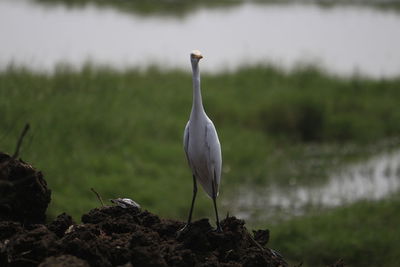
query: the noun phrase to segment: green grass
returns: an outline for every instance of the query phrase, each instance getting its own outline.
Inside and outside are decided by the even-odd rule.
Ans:
[[[49,213],[51,217],[65,211],[76,217],[99,204],[89,188],[93,187],[106,199],[118,197],[130,197],[146,208],[163,216],[183,219],[186,215],[191,195],[191,177],[182,148],[182,133],[190,112],[192,95],[190,74],[180,71],[163,72],[155,68],[143,72],[132,70],[121,72],[106,68],[86,67],[80,72],[61,67],[52,74],[37,74],[21,69],[10,68],[0,74],[0,150],[12,153],[18,136],[26,121],[33,125],[22,147],[21,157],[43,171],[53,193]],[[217,127],[222,144],[224,165],[221,195],[246,181],[261,184],[272,182],[287,184],[294,176],[299,184],[323,179],[329,170],[345,162],[373,154],[378,150],[393,146],[393,143],[376,146],[381,140],[399,136],[400,122],[400,79],[374,81],[359,77],[341,79],[327,75],[313,68],[305,68],[289,73],[270,67],[252,67],[231,74],[203,75],[202,80],[205,108]],[[195,217],[212,216],[211,202],[201,193],[195,212]]]
[[[143,16],[172,16],[183,17],[188,15],[193,12],[202,8],[215,8],[226,9],[236,7],[242,4],[250,2],[262,5],[289,5],[293,4],[296,5],[301,4],[306,5],[311,3],[322,8],[334,8],[338,6],[363,7],[368,7],[380,9],[384,11],[397,12],[400,10],[400,3],[395,0],[382,1],[368,0],[359,1],[355,0],[348,0],[328,1],[322,0],[310,1],[306,0],[300,1],[296,0],[251,0],[253,1],[245,0],[219,0],[215,1],[211,0],[193,0],[191,1],[177,0],[172,1],[168,0],[146,0],[136,1],[116,0],[112,1],[102,0],[33,0],[36,2],[47,6],[56,5],[64,5],[70,8],[81,8],[89,5],[93,5],[102,8],[114,8],[119,11],[130,14],[135,14]]]
[[[304,266],[325,266],[334,262],[340,258],[344,259],[346,266],[400,266],[400,252],[398,248],[400,241],[400,233],[399,229],[400,221],[399,211],[400,207],[400,193],[386,199],[376,202],[365,201],[313,215],[298,218],[276,225],[271,226],[271,241],[269,245],[281,252],[294,263],[304,262]]]

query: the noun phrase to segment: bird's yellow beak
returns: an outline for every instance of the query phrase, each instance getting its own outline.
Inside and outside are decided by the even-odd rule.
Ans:
[[[204,57],[200,54],[198,55],[194,55],[194,57],[198,59],[202,59]]]

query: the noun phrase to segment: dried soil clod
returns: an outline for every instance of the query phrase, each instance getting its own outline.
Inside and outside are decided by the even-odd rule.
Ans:
[[[4,153],[0,152],[0,175],[0,220],[11,220],[18,221],[24,224],[43,223],[45,222],[46,212],[47,207],[50,202],[51,191],[47,188],[47,184],[43,177],[42,173],[34,168],[30,165],[21,160],[14,159],[10,156]]]
[[[58,215],[52,222],[47,225],[48,229],[56,234],[60,238],[64,236],[66,232],[71,226],[75,224],[75,223],[72,218],[72,217],[65,213],[61,213],[63,214]]]

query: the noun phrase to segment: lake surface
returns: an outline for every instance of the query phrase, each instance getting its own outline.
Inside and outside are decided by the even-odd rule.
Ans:
[[[233,213],[242,218],[260,221],[276,216],[283,218],[301,215],[311,210],[322,209],[348,204],[362,200],[377,200],[382,199],[400,190],[400,150],[380,154],[373,157],[366,161],[345,166],[333,172],[324,184],[318,185],[301,186],[294,183],[287,187],[283,187],[272,185],[262,188],[249,185],[241,188],[237,190],[235,199],[226,200],[224,204],[230,208]]]
[[[190,70],[188,56],[191,49],[201,49],[205,57],[202,67],[205,71],[211,72],[237,69],[245,65],[262,64],[275,64],[288,70],[299,63],[316,63],[332,73],[343,75],[358,73],[375,77],[387,77],[400,75],[400,14],[395,12],[357,6],[340,6],[325,8],[311,4],[261,4],[247,3],[229,8],[200,9],[182,18],[172,17],[145,16],[118,12],[111,8],[100,8],[93,6],[69,9],[61,5],[51,6],[44,6],[25,0],[0,0],[0,70],[11,64],[27,66],[35,70],[51,71],[58,63],[63,62],[78,67],[88,61],[93,63],[110,65],[117,68],[135,67],[145,68],[151,65],[158,65],[165,68],[178,68]]]

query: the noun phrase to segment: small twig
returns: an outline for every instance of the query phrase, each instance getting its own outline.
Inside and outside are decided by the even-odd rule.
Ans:
[[[100,202],[103,208],[104,207],[105,207],[104,203],[101,197],[98,193],[98,192],[93,189],[95,188],[90,188],[92,192],[94,192]]]
[[[26,134],[30,127],[29,123],[26,123],[24,128],[18,140],[16,148],[14,153],[12,157],[14,159],[16,159],[19,155],[20,148],[22,144],[22,142]]]

